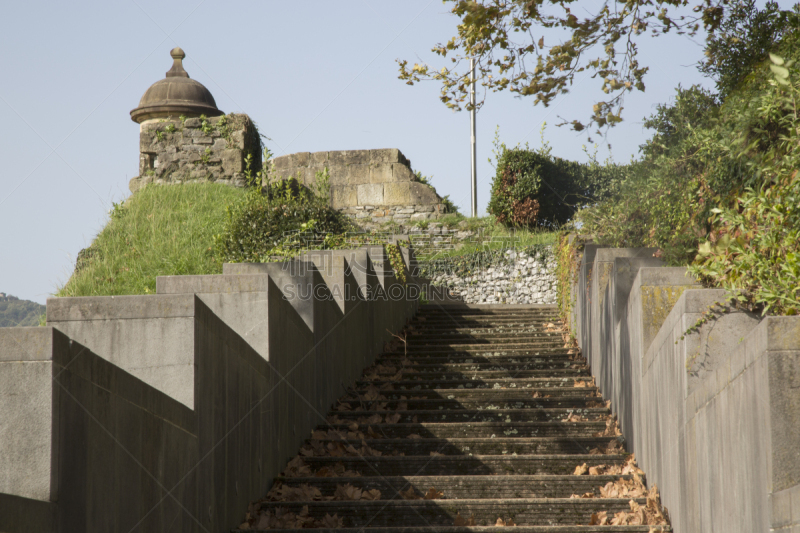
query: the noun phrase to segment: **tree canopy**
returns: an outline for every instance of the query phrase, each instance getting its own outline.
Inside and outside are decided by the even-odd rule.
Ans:
[[[739,3],[743,0],[698,0],[690,15],[684,14],[691,0],[619,0],[585,4],[590,8],[599,7],[595,13],[579,14],[575,0],[444,0],[452,13],[460,18],[456,35],[445,43],[436,45],[431,51],[450,60],[451,66],[436,70],[428,65],[399,60],[399,77],[411,85],[426,79],[441,82],[441,101],[453,109],[472,109],[468,99],[470,81],[469,58],[475,58],[476,78],[487,91],[507,91],[534,98],[534,103],[547,106],[559,95],[568,92],[575,75],[587,70],[601,79],[603,96],[594,102],[588,119],[564,121],[578,131],[594,125],[599,129],[621,123],[624,95],[633,90],[645,91],[644,76],[650,67],[639,64],[637,39],[644,34],[656,36],[671,32],[695,34],[703,27],[711,36],[720,27],[731,2]],[[546,43],[542,32],[554,30],[565,37],[557,44]],[[481,107],[486,94],[475,105]]]

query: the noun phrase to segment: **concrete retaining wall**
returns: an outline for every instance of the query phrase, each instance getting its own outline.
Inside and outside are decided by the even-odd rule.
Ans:
[[[367,248],[282,264],[226,266],[224,275],[158,278],[157,295],[145,296],[49,299],[47,328],[0,328],[0,532],[220,531],[239,525],[249,503],[267,493],[272,481],[336,400],[373,360],[380,346],[412,316],[418,302],[375,297],[382,292],[402,294],[382,247]],[[413,258],[413,252],[404,249],[404,258]]]
[[[708,532],[797,531],[800,527],[800,317],[761,317],[731,309],[693,330],[698,320],[713,304],[724,300],[725,291],[703,289],[680,268],[663,268],[648,249],[617,250],[587,244],[578,281],[574,289],[578,338],[604,396],[611,400],[630,451],[635,453],[650,482],[658,485],[676,532]]]

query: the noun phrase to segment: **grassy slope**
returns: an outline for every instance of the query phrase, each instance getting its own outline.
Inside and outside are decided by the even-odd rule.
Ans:
[[[225,216],[225,205],[244,196],[244,191],[220,184],[185,184],[178,186],[154,186],[143,189],[131,196],[122,208],[116,209],[109,222],[92,243],[91,249],[95,250],[85,267],[78,272],[57,292],[57,296],[117,295],[155,293],[156,275],[221,274],[221,263],[212,256],[210,249],[213,244],[213,236],[221,231]]]
[[[243,198],[245,191],[224,185],[206,183],[175,186],[151,186],[137,192],[126,201],[123,207],[115,209],[109,222],[92,243],[90,257],[83,262],[84,266],[57,292],[57,296],[93,296],[155,293],[156,276],[172,275],[221,274],[221,261],[212,254],[213,236],[221,232],[226,218],[226,206]],[[493,218],[469,219],[456,215],[448,215],[442,222],[455,229],[459,222],[466,221],[464,229],[476,231],[483,236],[482,243],[468,243],[456,250],[439,250],[435,257],[461,256],[480,250],[520,247],[536,244],[553,244],[556,233],[542,231],[510,230],[494,222]]]

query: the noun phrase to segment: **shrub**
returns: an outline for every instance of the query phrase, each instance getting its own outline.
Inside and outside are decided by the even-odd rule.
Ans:
[[[519,148],[509,149],[502,145],[497,164],[497,171],[493,181],[488,211],[502,224],[515,227],[558,227],[571,219],[579,207],[596,202],[609,196],[624,178],[626,167],[610,163],[601,165],[594,161],[587,163],[579,163],[552,156],[547,148],[539,151]]]
[[[227,219],[223,232],[215,236],[215,246],[217,254],[223,262],[269,262],[271,257],[290,257],[307,248],[327,248],[333,236],[343,234],[352,228],[352,223],[341,213],[327,205],[326,200],[315,195],[294,178],[273,183],[261,190],[255,189],[249,192],[243,202],[231,204],[227,208]]]

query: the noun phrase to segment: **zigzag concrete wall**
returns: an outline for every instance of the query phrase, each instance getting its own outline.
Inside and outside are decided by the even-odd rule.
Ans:
[[[417,300],[402,298],[407,288],[396,278],[382,246],[339,252],[315,252],[293,262],[258,265],[226,265],[224,275],[158,278],[156,295],[49,299],[47,328],[0,328],[0,532],[224,531],[239,524],[249,502],[265,495],[272,481],[333,403],[372,361],[392,331],[398,331],[416,310]],[[409,270],[415,272],[413,251],[403,250]]]
[[[761,317],[733,309],[693,331],[689,331],[713,303],[724,300],[725,291],[704,289],[681,268],[668,268],[652,257],[653,249],[613,249],[586,243],[578,278],[571,291],[574,298],[573,330],[604,396],[610,398],[628,446],[648,475],[648,484],[657,484],[676,533],[721,531],[748,533],[758,531],[794,532],[800,530],[800,317]]]

